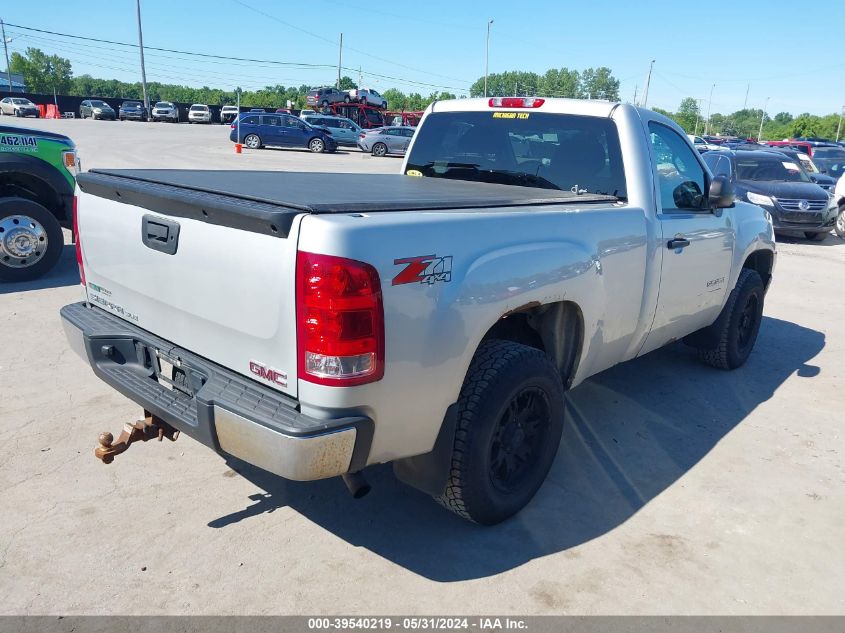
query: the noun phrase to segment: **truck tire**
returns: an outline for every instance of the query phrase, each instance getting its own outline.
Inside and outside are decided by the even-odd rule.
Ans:
[[[761,277],[756,271],[749,269],[742,269],[736,285],[729,296],[726,304],[716,322],[708,328],[713,344],[706,346],[697,345],[699,358],[705,363],[720,369],[732,370],[742,366],[749,356],[755,344],[762,318],[764,298],[764,287]]]
[[[54,215],[42,205],[27,199],[16,197],[0,198],[0,281],[15,282],[36,279],[51,270],[56,263],[63,249],[64,241],[60,225]]]
[[[563,427],[564,393],[560,374],[551,359],[540,350],[510,341],[490,340],[481,344],[472,361],[459,396],[456,428],[449,477],[445,491],[436,501],[462,518],[484,525],[497,524],[518,512],[531,500],[545,479],[556,455]]]
[[[835,230],[838,237],[845,239],[845,206],[841,206],[839,210],[835,225]]]

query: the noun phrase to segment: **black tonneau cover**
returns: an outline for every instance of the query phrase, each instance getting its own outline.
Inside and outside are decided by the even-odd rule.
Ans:
[[[614,202],[614,197],[590,194],[578,195],[564,191],[434,178],[420,178],[401,175],[297,172],[180,170],[92,170],[78,176],[77,182],[84,192],[174,216],[193,218],[212,223],[286,238],[295,215],[303,212],[318,214],[437,210],[441,211],[558,204]]]

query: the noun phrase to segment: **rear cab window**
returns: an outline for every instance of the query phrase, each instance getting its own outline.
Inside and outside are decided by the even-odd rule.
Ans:
[[[407,163],[407,171],[418,171],[425,176],[486,182],[609,195],[627,201],[627,193],[622,156],[616,124],[608,118],[561,114],[529,112],[484,111],[480,112],[443,112],[430,114],[426,120],[425,131],[415,141]],[[413,136],[413,130],[399,132]]]

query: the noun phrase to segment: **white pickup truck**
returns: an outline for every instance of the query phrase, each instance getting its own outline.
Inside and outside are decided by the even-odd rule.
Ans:
[[[522,509],[540,487],[554,459],[562,433],[564,393],[596,373],[682,338],[710,365],[729,370],[744,364],[755,343],[776,258],[771,218],[760,207],[736,201],[724,178],[713,178],[682,130],[659,114],[626,104],[559,99],[493,98],[436,102],[427,109],[399,175],[160,170],[90,171],[79,176],[77,194],[78,261],[86,298],[61,310],[67,338],[100,378],[145,408],[146,420],[126,430],[140,439],[183,432],[225,456],[233,456],[289,479],[310,480],[341,475],[355,494],[367,490],[360,472],[368,465],[392,462],[398,478],[428,493],[458,515],[483,524],[495,524]],[[108,462],[130,442],[125,431],[122,444],[103,437],[97,455]]]

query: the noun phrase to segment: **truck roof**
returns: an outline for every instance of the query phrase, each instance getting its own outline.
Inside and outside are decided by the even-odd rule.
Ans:
[[[537,108],[530,108],[522,109],[510,107],[501,107],[502,110],[560,114],[570,114],[601,117],[608,117],[611,113],[621,103],[602,100],[570,99],[566,98],[545,98],[543,105]],[[454,111],[494,111],[489,104],[489,98],[467,98],[433,102],[429,107],[429,111],[433,112]]]
[[[78,176],[78,184],[84,192],[171,215],[194,218],[208,222],[281,237],[287,236],[294,217],[300,213],[327,214],[437,210],[441,211],[579,203],[608,203],[617,201],[614,197],[594,194],[577,194],[567,191],[434,178],[419,178],[396,174],[309,173],[297,172],[178,170],[92,170]]]

